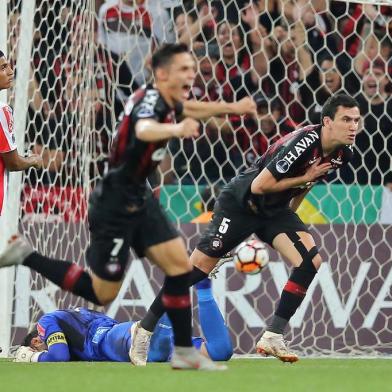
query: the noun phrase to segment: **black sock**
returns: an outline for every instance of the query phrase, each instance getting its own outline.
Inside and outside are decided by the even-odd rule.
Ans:
[[[163,287],[162,302],[165,307],[165,310],[172,324],[174,335],[174,342],[175,346],[186,347],[192,347],[192,341],[191,334],[192,330],[191,325],[192,320],[189,281],[191,273],[187,273],[175,276],[166,276]]]
[[[34,270],[63,289],[72,293],[98,305],[102,305],[97,298],[93,289],[91,276],[77,264],[66,261],[53,259],[43,256],[36,252],[32,252],[24,261],[22,264]]]
[[[286,327],[290,319],[301,304],[306,294],[308,288],[317,272],[317,271],[314,267],[306,269],[300,267],[294,268],[294,269],[283,290],[279,304],[271,323],[267,329],[269,331],[276,333],[283,334]]]
[[[140,325],[145,329],[151,332],[153,332],[159,320],[163,315],[165,311],[164,306],[162,302],[162,297],[163,289],[161,289],[149,309],[145,317],[141,320]],[[189,285],[191,286],[206,278],[209,275],[202,271],[198,268],[194,266],[192,271],[190,272]]]
[[[288,324],[290,319],[302,302],[304,297],[304,296],[294,294],[288,291],[283,290],[279,304],[277,309],[269,326],[266,330],[276,333],[283,334],[285,329]]]

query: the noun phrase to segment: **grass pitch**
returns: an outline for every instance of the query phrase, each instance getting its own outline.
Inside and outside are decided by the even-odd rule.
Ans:
[[[170,392],[182,391],[187,392],[252,392],[259,391],[272,392],[276,391],[283,392],[321,392],[325,391],[332,392],[392,391],[392,361],[385,359],[303,359],[295,364],[285,364],[273,359],[264,360],[256,359],[235,359],[228,362],[229,370],[221,372],[172,371],[167,364],[150,364],[144,368],[137,368],[125,363],[94,363],[82,362],[60,363],[15,363],[8,361],[0,361],[0,369],[1,391],[8,392],[47,392],[96,392],[100,391],[115,392],[145,392],[149,391]]]

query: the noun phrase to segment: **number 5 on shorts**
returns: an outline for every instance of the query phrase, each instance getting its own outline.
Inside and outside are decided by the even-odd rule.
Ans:
[[[219,233],[224,234],[226,233],[229,227],[229,224],[231,220],[227,218],[223,218],[221,223],[218,229]]]

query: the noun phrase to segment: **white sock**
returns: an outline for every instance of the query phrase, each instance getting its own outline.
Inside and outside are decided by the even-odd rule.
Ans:
[[[174,349],[175,353],[182,356],[186,356],[194,354],[194,353],[196,350],[194,346],[189,347],[175,346]]]
[[[263,335],[262,336],[266,338],[274,337],[279,336],[281,336],[281,334],[279,334],[269,331],[265,331]]]

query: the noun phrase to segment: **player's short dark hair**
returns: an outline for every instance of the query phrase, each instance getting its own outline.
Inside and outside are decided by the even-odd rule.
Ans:
[[[175,55],[185,53],[189,53],[189,47],[184,43],[176,44],[168,43],[163,45],[153,54],[152,59],[152,68],[154,72],[157,68],[166,66],[171,63],[172,59]]]
[[[0,58],[2,57],[6,57],[5,56],[4,52],[0,50]]]
[[[341,94],[332,95],[332,96],[328,98],[323,107],[321,115],[321,120],[322,124],[325,117],[329,117],[334,120],[334,118],[339,106],[342,106],[346,108],[350,108],[357,107],[359,108],[359,104],[356,99],[346,94],[339,93]]]
[[[36,329],[30,331],[25,337],[22,342],[21,345],[29,347],[31,347],[31,343],[32,339],[38,336],[38,333]]]

